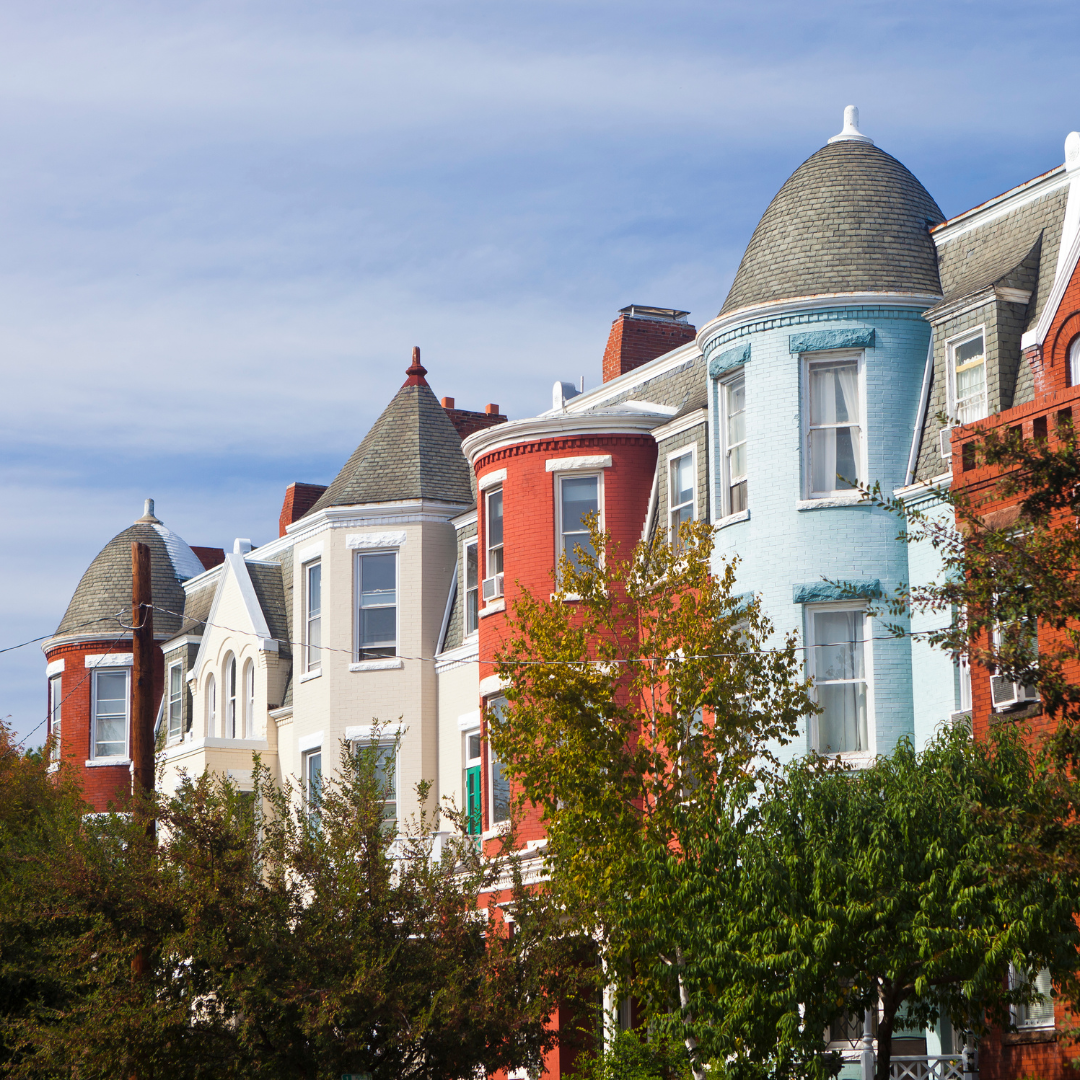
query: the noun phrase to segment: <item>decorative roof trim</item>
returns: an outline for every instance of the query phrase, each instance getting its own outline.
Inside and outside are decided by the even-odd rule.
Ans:
[[[732,368],[742,366],[751,361],[751,343],[748,341],[741,346],[727,350],[710,359],[708,369],[710,378],[716,379]]]
[[[876,332],[874,328],[846,328],[844,329],[814,331],[789,335],[789,353],[796,354],[854,348],[875,348]]]
[[[662,441],[673,437],[693,428],[706,425],[708,421],[708,411],[707,406],[703,406],[654,429],[652,433],[658,443]]]
[[[630,412],[622,413],[610,412],[576,415],[567,413],[508,422],[477,431],[467,437],[461,445],[471,468],[478,458],[495,450],[524,443],[582,436],[646,435],[659,425],[669,420],[668,416]]]
[[[407,543],[407,532],[403,530],[392,532],[378,532],[346,534],[346,547],[351,550],[365,550],[395,548],[399,548]]]
[[[702,352],[706,351],[711,339],[744,323],[756,321],[764,317],[830,308],[867,306],[882,307],[903,307],[925,309],[940,301],[942,297],[941,293],[931,294],[883,292],[816,294],[748,306],[718,317],[703,326],[696,339]]]
[[[1063,164],[1007,191],[932,228],[931,235],[937,246],[954,241],[967,232],[990,223],[1050,194],[1071,181]]]

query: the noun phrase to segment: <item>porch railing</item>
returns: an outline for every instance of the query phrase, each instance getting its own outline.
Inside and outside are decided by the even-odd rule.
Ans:
[[[893,1057],[890,1062],[890,1080],[963,1080],[964,1075],[962,1055],[951,1055],[923,1056],[907,1056]]]

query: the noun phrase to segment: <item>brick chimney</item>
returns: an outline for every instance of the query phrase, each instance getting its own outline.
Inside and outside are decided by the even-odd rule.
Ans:
[[[295,482],[288,486],[279,519],[279,536],[284,536],[288,525],[302,517],[315,503],[327,489],[324,485]]]
[[[507,416],[500,413],[498,404],[488,403],[485,407],[484,412],[477,412],[455,408],[455,399],[451,397],[442,397],[441,404],[462,440],[475,431],[502,423],[507,422]]]
[[[697,329],[686,321],[689,312],[641,305],[631,305],[622,309],[612,325],[603,359],[603,382],[608,382],[694,339]]]

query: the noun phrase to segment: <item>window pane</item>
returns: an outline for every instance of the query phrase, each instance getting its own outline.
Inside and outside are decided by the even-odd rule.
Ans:
[[[318,805],[321,794],[321,750],[308,753],[306,761],[306,785],[308,801],[313,805]]]
[[[741,378],[727,385],[727,403],[728,425],[727,429],[729,444],[735,444],[743,441],[745,437],[745,380]]]
[[[499,823],[509,820],[510,787],[508,778],[504,774],[502,763],[493,756],[492,761],[492,824]]]
[[[747,509],[747,482],[743,481],[731,487],[730,492],[730,513],[737,513]]]
[[[868,749],[867,737],[866,690],[864,683],[823,684],[817,688],[818,703],[825,709],[818,717],[819,742],[818,751],[824,754],[829,754],[864,751]]]
[[[382,793],[385,802],[383,816],[387,820],[396,818],[396,762],[394,745],[379,745],[375,765],[375,781]]]
[[[839,364],[813,364],[810,369],[811,424],[859,423],[857,363],[850,362]]]
[[[862,611],[814,612],[814,631],[815,650],[814,665],[815,677],[819,680],[826,680],[863,678],[862,628],[863,616]]]
[[[822,611],[813,613],[813,668],[817,700],[823,711],[817,718],[818,734],[818,751],[822,753],[841,753],[868,750],[867,713],[863,629],[863,611]]]
[[[378,603],[395,603],[396,584],[395,580],[396,558],[395,554],[382,554],[380,555],[366,555],[361,558],[362,573],[361,578],[361,590],[365,602]]]
[[[974,363],[982,363],[984,350],[982,335],[970,341],[957,346],[955,352],[955,363],[958,368]]]
[[[1052,1027],[1054,1023],[1054,1006],[1051,994],[1051,979],[1049,970],[1045,968],[1039,971],[1034,981],[1036,990],[1043,996],[1043,1000],[1017,1007],[1017,1026],[1022,1028],[1029,1027]]]
[[[361,647],[364,652],[376,651],[380,655],[392,655],[396,641],[396,607],[364,609],[361,612]]]
[[[746,446],[744,442],[739,445],[732,447],[729,454],[729,468],[731,481],[735,482],[746,476]]]
[[[321,563],[316,563],[308,568],[308,609],[309,617],[318,617],[321,613]]]
[[[467,755],[469,760],[474,760],[480,758],[481,754],[481,739],[479,734],[470,734],[467,739]]]
[[[477,548],[476,544],[468,544],[465,549],[466,559],[466,589],[476,589],[478,581],[478,569]]]
[[[692,454],[686,454],[671,462],[671,490],[670,501],[673,506],[691,502],[693,498],[693,479]]]
[[[812,490],[816,493],[853,489],[854,485],[851,481],[859,482],[859,462],[861,458],[861,434],[858,428],[840,428],[817,428],[810,432],[811,477]]]
[[[598,511],[598,479],[594,476],[581,478],[563,478],[561,486],[563,528],[565,532],[576,531],[584,531],[584,519],[587,514]]]
[[[499,489],[487,494],[486,542],[489,549],[498,547],[503,544],[503,491]],[[499,572],[489,568],[489,573]]]

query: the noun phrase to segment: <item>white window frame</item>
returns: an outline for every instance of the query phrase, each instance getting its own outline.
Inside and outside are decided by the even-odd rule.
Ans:
[[[1056,1019],[1054,1015],[1055,998],[1051,994],[1047,996],[1051,1011],[1049,1018],[1033,1021],[1028,1020],[1026,1015],[1027,1009],[1031,1006],[1019,1005],[1012,1005],[1010,1009],[1012,1024],[1020,1031],[1053,1030],[1056,1026]],[[1020,974],[1011,963],[1009,969],[1009,983],[1010,989],[1017,989],[1020,984]],[[1043,968],[1036,974],[1036,979],[1040,978],[1045,971],[1049,981],[1050,974],[1049,969]]]
[[[692,493],[690,502],[691,514],[691,521],[699,521],[698,478],[698,463],[697,446],[696,441],[671,451],[667,454],[666,461],[667,472],[666,477],[668,498],[667,519],[669,540],[673,545],[678,539],[672,524],[672,517],[675,511],[689,505],[685,503],[673,504],[672,477],[672,467],[675,462],[688,455],[691,459],[692,484],[691,489]]]
[[[464,637],[470,637],[478,633],[482,575],[479,559],[479,545],[477,536],[464,540],[463,549],[463,592],[465,600],[463,612],[463,621]],[[468,564],[470,547],[474,555],[476,575],[476,584],[471,590],[468,583]],[[469,596],[470,591],[475,594],[476,608],[475,625],[470,627],[470,619]]]
[[[391,657],[362,657],[361,630],[362,575],[362,561],[363,557],[390,555],[394,556],[395,601],[395,635],[392,658],[400,655],[401,615],[401,596],[400,553],[397,548],[373,548],[360,550],[355,553],[353,567],[353,662],[358,663],[391,659]]]
[[[167,742],[172,743],[180,741],[183,736],[183,707],[184,687],[181,661],[170,663],[167,670],[165,691],[166,707],[166,724]],[[174,700],[173,689],[173,679],[174,671],[177,675],[177,681],[179,685],[179,691]],[[174,717],[176,721],[176,731],[173,730]]]
[[[597,496],[599,527],[601,533],[605,528],[604,470],[569,470],[553,472],[554,483],[555,553],[555,566],[559,565],[560,557],[564,550],[564,536],[562,516],[562,498],[561,493],[562,485],[565,480],[578,480],[596,477],[597,483]]]
[[[720,517],[725,518],[733,515],[746,513],[749,507],[749,486],[747,481],[747,510],[738,511],[732,510],[730,493],[731,481],[729,464],[728,399],[730,388],[735,382],[742,381],[745,389],[745,369],[741,368],[728,374],[717,383],[717,413],[720,435],[720,454],[719,467],[717,471],[719,479],[719,496],[717,504],[720,510]],[[748,431],[744,435],[743,446],[748,442]],[[744,404],[744,423],[746,409]]]
[[[319,802],[319,797],[313,799],[311,789],[311,777],[310,772],[312,763],[317,756],[319,760],[319,768],[320,782],[319,789],[321,795],[322,785],[322,745],[307,749],[302,754],[302,778],[304,798],[310,808],[315,808]]]
[[[243,670],[243,727],[242,738],[254,738],[255,722],[255,665],[254,660],[250,659],[245,662]]]
[[[806,353],[802,354],[800,406],[801,428],[801,443],[803,462],[803,490],[805,499],[819,501],[824,499],[846,501],[859,501],[861,497],[856,489],[833,489],[829,491],[814,492],[812,485],[812,465],[810,449],[811,415],[810,386],[810,373],[813,366],[855,361],[857,365],[857,372],[860,418],[860,460],[858,464],[859,482],[865,485],[869,484],[868,453],[868,426],[865,378],[865,352],[861,350],[837,350]]]
[[[814,615],[823,612],[861,612],[863,617],[863,663],[866,694],[867,747],[860,751],[824,752],[819,749],[821,741],[819,727],[820,713],[810,718],[810,748],[821,756],[855,762],[870,761],[876,753],[876,735],[873,660],[873,619],[866,601],[855,600],[810,604],[804,605],[805,639],[807,646],[807,673],[816,679],[816,641],[814,633]]]
[[[987,357],[987,346],[985,325],[980,325],[945,341],[947,404],[947,414],[951,424],[971,423],[989,416],[989,387]],[[983,342],[983,350],[984,408],[982,416],[963,421],[958,418],[958,405],[955,381],[955,367],[954,358],[956,349],[980,336]]]
[[[503,573],[505,565],[505,534],[506,524],[504,486],[500,483],[483,492],[484,505],[483,509],[484,543],[484,559],[481,578],[490,578],[499,573]],[[490,513],[489,508],[491,499],[498,495],[502,504],[502,527],[503,535],[502,540],[497,549],[492,547],[490,543]],[[499,569],[492,569],[492,554],[496,549],[500,554],[499,561],[501,565]]]
[[[1068,374],[1068,383],[1071,388],[1080,384],[1080,334],[1069,345],[1067,356],[1068,356],[1067,370]]]
[[[487,782],[488,799],[484,800],[482,795],[482,816],[486,817],[488,830],[496,830],[508,826],[510,821],[510,808],[509,781],[507,780],[508,793],[506,817],[496,820],[494,816],[495,809],[494,786],[494,766],[496,758],[485,727],[482,749],[484,756],[483,773]],[[505,704],[506,699],[501,693],[485,699],[485,716],[496,707],[496,702],[501,701]]]
[[[49,704],[49,722],[48,731],[49,737],[53,740],[51,750],[51,761],[58,762],[61,757],[62,717],[62,673],[57,673],[50,676],[48,682]]]
[[[382,754],[386,752],[392,753],[393,757],[394,776],[392,788],[393,792],[393,799],[383,799],[384,805],[393,800],[394,805],[394,815],[390,817],[384,817],[384,821],[400,821],[401,800],[400,795],[401,775],[401,764],[400,745],[397,740],[382,738],[374,744],[377,753]],[[365,752],[373,745],[369,740],[353,740],[354,753]]]
[[[119,764],[130,759],[130,745],[131,670],[130,666],[103,666],[94,669],[92,680],[90,739],[90,760],[113,761]],[[119,673],[124,673],[126,680],[124,731],[124,750],[122,754],[100,756],[96,753],[97,735],[97,720],[98,685],[99,675]]]
[[[204,689],[204,729],[206,737],[215,737],[216,729],[218,711],[217,692],[217,680],[213,672],[209,672]]]
[[[322,603],[322,558],[315,558],[303,564],[304,641],[304,672],[314,672],[321,671],[322,653],[321,641]],[[317,616],[312,616],[311,605],[311,574],[317,568],[319,573],[319,607]],[[319,632],[319,644],[315,646],[311,645],[311,629],[314,622],[318,622]]]
[[[240,693],[238,667],[238,657],[233,653],[229,653],[225,659],[223,684],[224,690],[223,701],[224,707],[222,715],[222,737],[231,739],[236,737],[237,702]]]

